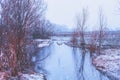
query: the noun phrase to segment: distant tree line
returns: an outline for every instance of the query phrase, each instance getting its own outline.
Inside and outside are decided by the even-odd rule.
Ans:
[[[41,24],[34,29],[33,30],[32,37],[35,39],[41,38],[42,39],[48,39],[52,36],[54,32],[53,29],[53,24],[48,20],[44,20],[44,19],[39,23]]]

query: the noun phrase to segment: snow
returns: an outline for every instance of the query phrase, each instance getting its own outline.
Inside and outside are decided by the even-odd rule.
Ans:
[[[45,79],[44,75],[39,73],[29,74],[22,74],[21,72],[21,75],[19,75],[16,77],[9,76],[11,75],[7,72],[0,72],[0,80],[45,80]]]
[[[36,74],[38,73],[34,74],[23,74],[20,79],[21,80],[44,80],[44,76],[41,74]]]
[[[48,39],[36,39],[34,40],[40,42],[45,41],[51,41]]]
[[[51,41],[50,39],[36,39],[35,41],[39,42],[38,47],[40,48],[45,47],[50,45]]]
[[[97,69],[105,73],[107,73],[108,76],[112,76],[116,78],[116,80],[120,80],[120,49],[109,49],[105,50],[101,53],[103,54],[97,57],[98,58],[93,59],[93,64],[95,65]]]
[[[43,43],[38,45],[38,47],[42,48],[41,47],[49,46],[49,43],[47,42],[43,42]]]
[[[0,58],[3,57],[4,53],[3,55],[2,49],[0,53]]]

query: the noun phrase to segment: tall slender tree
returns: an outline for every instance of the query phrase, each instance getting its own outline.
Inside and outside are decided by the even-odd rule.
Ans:
[[[98,36],[98,53],[100,54],[101,53],[101,49],[103,44],[105,40],[104,39],[106,36],[107,22],[107,21],[104,14],[103,13],[102,9],[99,9],[99,23]]]
[[[84,68],[84,64],[86,52],[85,44],[86,46],[85,37],[85,32],[87,27],[88,15],[88,10],[87,9],[83,9],[81,13],[78,15],[77,16],[77,30],[79,38],[79,44],[78,42],[79,46],[79,47],[82,57],[81,58],[81,62],[79,66],[79,72],[78,70],[79,73],[77,74],[81,75],[77,77],[80,77],[77,79],[81,79],[84,80],[84,74],[83,76]]]

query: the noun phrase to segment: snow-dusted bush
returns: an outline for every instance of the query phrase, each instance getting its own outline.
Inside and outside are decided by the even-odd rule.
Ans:
[[[4,71],[8,70],[11,71],[11,75],[14,76],[16,76],[18,73],[19,72],[23,71],[25,68],[29,68],[30,60],[32,58],[28,58],[28,55],[32,52],[28,53],[29,49],[27,47],[32,45],[33,47],[33,41],[30,36],[31,35],[31,31],[30,31],[32,27],[36,27],[39,23],[42,18],[45,8],[43,0],[10,0],[1,0],[0,3],[1,12],[0,13],[0,23],[1,21],[0,27],[1,29],[1,26],[4,26],[4,32],[0,33],[3,34],[5,34],[4,38],[1,38],[1,35],[0,38],[5,40],[2,42],[4,45],[5,46],[0,47],[0,55],[2,55],[2,57],[0,59],[0,69],[2,69]],[[1,43],[0,46],[2,45]],[[33,51],[32,53],[34,53]],[[4,68],[1,68],[2,67]]]

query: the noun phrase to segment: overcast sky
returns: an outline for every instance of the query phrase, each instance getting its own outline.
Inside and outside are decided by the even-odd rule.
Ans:
[[[120,28],[120,11],[118,9],[118,0],[45,0],[46,4],[47,2],[48,7],[46,13],[46,18],[50,20],[53,24],[54,23],[62,25],[65,25],[69,27],[70,28],[74,27],[76,22],[76,20],[75,16],[79,13],[80,13],[83,8],[88,8],[89,14],[89,20],[88,24],[90,30],[91,29],[90,25],[94,27],[91,27],[95,29],[96,28],[95,25],[97,25],[98,16],[99,8],[102,8],[106,17],[107,17],[108,26],[111,28],[117,29]]]

